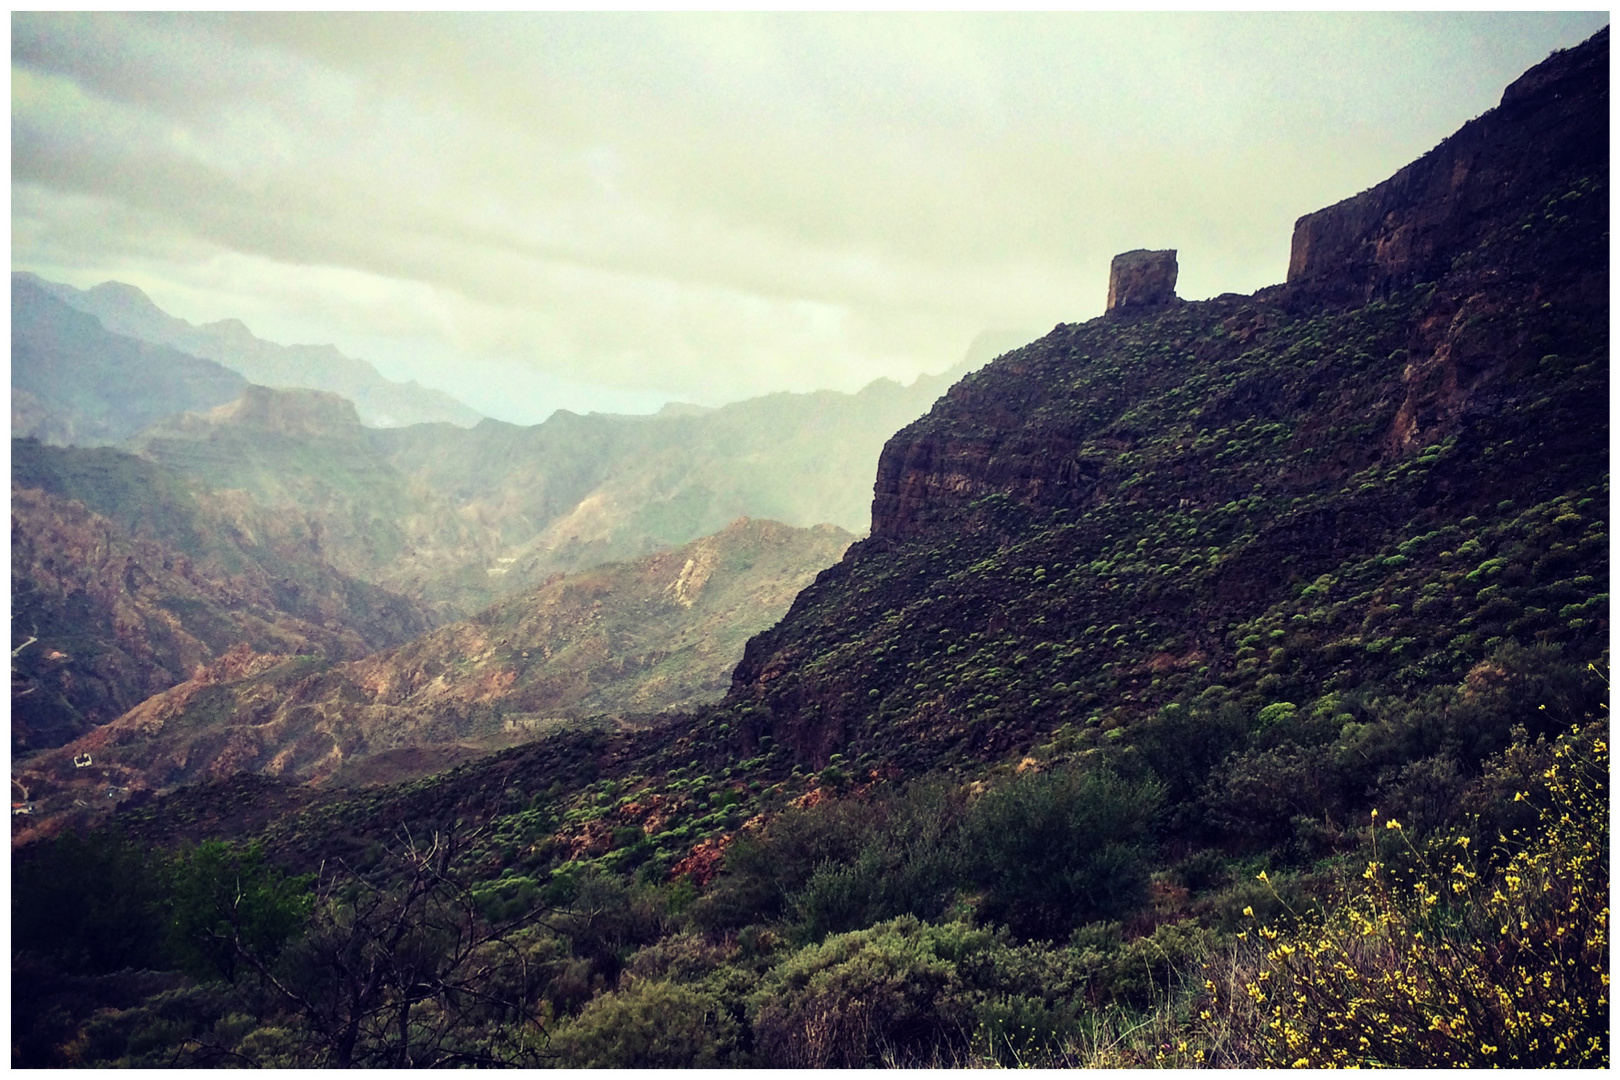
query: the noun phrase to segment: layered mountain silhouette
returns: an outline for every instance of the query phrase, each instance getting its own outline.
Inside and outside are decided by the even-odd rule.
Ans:
[[[120,282],[106,282],[85,291],[45,280],[30,273],[13,271],[14,292],[19,281],[50,294],[71,307],[95,317],[108,332],[216,362],[250,382],[267,386],[315,389],[335,393],[352,401],[364,423],[372,427],[391,427],[441,421],[468,427],[482,419],[477,412],[440,391],[384,378],[370,363],[343,355],[331,345],[280,345],[257,338],[240,320],[230,319],[198,326],[161,311],[140,288]]]
[[[248,382],[222,365],[168,347],[108,333],[96,319],[59,300],[37,277],[14,273],[12,283],[11,420],[13,437],[34,437],[56,445],[102,445],[119,443],[162,417],[178,412],[210,408],[229,401],[242,393]]]
[[[716,531],[738,516],[764,517],[802,527],[828,522],[853,532],[865,532],[872,465],[886,438],[923,411],[967,368],[965,364],[939,375],[920,377],[908,386],[880,379],[854,395],[830,391],[774,394],[706,411],[667,411],[651,418],[559,412],[540,425],[521,427],[487,419],[468,433],[435,424],[373,433],[372,442],[393,466],[468,520],[486,525],[504,544],[500,572],[513,586],[612,559],[631,558]]]
[[[60,746],[218,661],[236,644],[259,654],[348,661],[568,573],[660,552],[719,531],[738,518],[780,518],[805,529],[826,521],[863,525],[871,465],[884,438],[925,409],[953,376],[923,377],[908,388],[882,379],[859,393],[782,394],[717,409],[673,407],[654,417],[559,414],[530,428],[485,420],[470,429],[443,422],[387,430],[367,426],[353,402],[329,390],[259,386],[213,362],[110,330],[110,326],[195,346],[200,337],[132,290],[114,283],[83,293],[14,273],[14,429],[13,461],[14,754]],[[633,707],[606,692],[587,696],[607,710]],[[684,698],[667,694],[646,706],[654,712]]]

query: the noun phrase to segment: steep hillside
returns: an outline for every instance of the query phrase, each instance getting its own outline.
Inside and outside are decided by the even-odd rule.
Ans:
[[[631,563],[603,566],[509,599],[465,622],[448,625],[395,649],[336,665],[313,656],[266,655],[262,646],[237,648],[188,679],[58,751],[37,756],[16,773],[45,817],[63,812],[83,790],[113,787],[126,794],[247,770],[303,780],[326,778],[345,765],[353,775],[385,776],[461,753],[455,745],[468,740],[487,747],[527,739],[595,718],[614,720],[697,706],[721,697],[747,638],[775,622],[816,572],[836,560],[854,538],[830,525],[807,530],[743,518],[711,537]],[[400,754],[372,764],[363,760],[391,751],[438,746],[438,751]],[[87,773],[73,767],[74,756],[91,753],[96,766]]]
[[[279,345],[255,337],[244,324],[234,318],[197,326],[163,312],[139,288],[119,282],[106,282],[87,290],[45,281],[32,274],[13,272],[14,287],[19,279],[49,292],[71,307],[94,316],[108,331],[211,360],[257,384],[285,388],[307,388],[335,393],[354,402],[366,426],[392,427],[441,421],[469,428],[481,418],[476,411],[440,391],[427,389],[413,382],[401,383],[386,379],[367,362],[345,356],[331,345]]]
[[[1305,708],[1328,693],[1407,694],[1456,680],[1510,644],[1595,657],[1607,635],[1607,81],[1589,46],[1555,58],[1508,90],[1500,106],[1376,189],[1299,222],[1290,283],[1258,294],[1113,314],[1054,332],[961,381],[933,411],[887,444],[878,467],[871,536],[802,595],[783,624],[750,644],[731,698],[750,740],[769,733],[815,763],[838,751],[931,760],[946,750],[970,757],[1005,752],[1065,723],[1113,731],[1177,701],[1227,699],[1252,712],[1282,701]]]
[[[240,642],[262,650],[354,659],[422,632],[428,623],[424,613],[406,600],[347,577],[305,553],[289,554],[243,534],[241,517],[206,507],[152,466],[113,450],[51,449],[31,440],[13,441],[12,532],[12,754],[63,744],[178,682]]]
[[[12,276],[11,328],[12,433],[14,437],[34,436],[52,444],[102,445],[119,442],[164,416],[180,412],[210,408],[237,397],[247,381],[217,363],[107,331],[92,317],[70,307],[25,275]]]

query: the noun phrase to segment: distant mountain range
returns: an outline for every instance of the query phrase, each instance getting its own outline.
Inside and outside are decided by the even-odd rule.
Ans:
[[[14,293],[20,280],[97,319],[108,332],[217,362],[250,382],[268,386],[308,388],[334,392],[352,401],[363,423],[371,427],[395,427],[424,422],[445,422],[466,427],[477,423],[482,415],[448,395],[412,382],[400,383],[384,378],[370,363],[344,355],[331,345],[280,345],[257,338],[236,318],[196,326],[161,310],[137,287],[112,280],[86,290],[44,280],[33,274],[13,271]]]
[[[225,324],[196,328],[162,313],[136,289],[111,283],[83,292],[15,272],[13,282],[13,531],[14,753],[24,755],[67,742],[215,663],[236,644],[262,654],[349,661],[542,584],[604,563],[638,559],[717,533],[739,518],[782,520],[787,526],[865,530],[876,454],[891,433],[921,414],[968,365],[903,386],[881,379],[858,393],[776,394],[715,409],[675,404],[655,416],[578,415],[564,411],[530,428],[483,419],[470,429],[448,422],[370,428],[354,402],[329,389],[263,386],[178,346],[226,355],[220,341],[249,342],[235,355],[259,358],[253,377],[300,378],[314,371],[293,362],[310,354],[246,338]],[[618,693],[606,686],[590,697],[607,709]],[[355,375],[357,361],[328,366]]]
[[[12,275],[11,425],[13,437],[32,436],[56,445],[102,445],[119,443],[164,416],[183,411],[208,409],[238,397],[248,384],[246,378],[215,363],[164,345],[108,333],[95,317],[68,305],[33,275]]]
[[[370,439],[392,465],[469,520],[485,524],[500,537],[505,561],[499,569],[515,586],[543,579],[547,574],[640,555],[711,533],[738,516],[766,517],[800,527],[827,522],[860,534],[869,521],[873,464],[886,438],[925,410],[969,368],[964,364],[941,374],[921,377],[906,388],[884,378],[855,393],[773,394],[702,412],[684,410],[644,417],[558,412],[542,424],[526,428],[486,419],[469,433],[440,424],[373,432]]]

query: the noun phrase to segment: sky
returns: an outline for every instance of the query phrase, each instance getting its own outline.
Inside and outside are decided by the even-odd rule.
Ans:
[[[334,345],[388,375],[445,390],[491,417],[536,424],[554,410],[648,412],[673,399],[712,406],[776,391],[854,390],[880,376],[905,381],[958,363],[981,332],[1028,337],[1102,313],[1111,256],[1135,248],[1177,248],[1183,299],[1254,290],[1284,280],[1294,220],[1375,184],[1499,101],[1502,89],[1527,68],[1607,24],[1607,12],[1367,14],[560,14],[428,15],[16,13],[12,15],[12,267],[83,288],[111,279],[136,284],[168,312],[197,323],[237,317],[269,341]]]

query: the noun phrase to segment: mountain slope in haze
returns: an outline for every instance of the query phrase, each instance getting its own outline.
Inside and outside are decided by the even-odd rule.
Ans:
[[[775,522],[743,519],[710,537],[630,563],[602,566],[503,601],[468,621],[444,626],[402,646],[335,666],[310,656],[265,655],[242,647],[78,741],[23,763],[16,775],[45,816],[61,811],[86,784],[140,791],[246,770],[302,780],[321,779],[375,755],[411,748],[519,741],[598,717],[609,721],[691,707],[721,697],[747,638],[778,620],[800,588],[841,555],[854,537],[831,526],[795,530]],[[96,769],[81,776],[71,760],[82,752],[92,754]]]
[[[738,800],[591,857],[604,873],[627,873],[649,854],[673,874],[703,865],[705,927],[825,933],[787,920],[796,904],[851,930],[891,916],[900,871],[858,826],[907,799],[890,781],[921,776],[961,797],[1049,772],[1147,783],[1159,793],[1157,834],[1130,937],[1172,921],[1191,934],[1247,926],[1255,858],[1307,888],[1320,859],[1365,856],[1370,804],[1434,828],[1502,808],[1536,742],[1600,714],[1608,637],[1608,31],[1535,67],[1489,112],[1386,185],[1349,200],[1342,219],[1302,218],[1306,236],[1336,236],[1350,250],[1401,251],[1379,237],[1425,238],[1412,261],[1346,263],[1344,276],[1303,276],[1257,293],[1104,316],[1065,327],[971,375],[884,449],[874,496],[873,533],[805,588],[777,626],[749,641],[726,701],[651,732],[562,734],[359,800],[328,799],[267,829],[249,814],[233,817],[295,865],[315,866],[327,854],[432,822],[490,825],[535,840],[516,854],[485,848],[490,864],[545,884],[578,871],[576,834],[544,821],[599,818],[612,828],[640,825],[631,808]],[[244,786],[178,791],[163,809],[128,819],[154,836],[185,837],[184,819],[224,823]],[[750,833],[744,861],[722,857],[745,823],[778,815],[794,829]],[[545,792],[551,819],[514,805],[510,792]],[[798,851],[812,860],[797,879],[773,861]],[[980,884],[959,881],[970,905]]]
[[[12,748],[14,756],[65,743],[178,682],[241,642],[260,650],[354,659],[421,633],[429,624],[425,613],[409,601],[344,575],[307,552],[277,548],[249,507],[200,499],[150,464],[111,449],[50,448],[32,440],[12,441]]]
[[[85,291],[47,281],[27,272],[13,272],[13,282],[22,280],[95,317],[110,332],[161,345],[216,362],[259,385],[330,391],[353,401],[366,426],[393,427],[438,421],[467,427],[479,422],[480,414],[441,391],[385,379],[370,363],[345,356],[331,345],[280,345],[257,338],[235,318],[197,326],[163,312],[139,288],[119,282],[106,282]]]
[[[106,331],[96,319],[69,306],[24,275],[12,275],[11,333],[12,436],[37,437],[52,444],[105,445],[119,442],[164,416],[183,411],[211,408],[232,400],[243,391],[247,381],[221,365],[163,346]]]
[[[459,514],[501,533],[507,588],[523,588],[557,572],[639,555],[711,533],[738,516],[765,517],[802,527],[828,522],[852,531],[865,529],[873,460],[888,435],[919,415],[967,368],[963,365],[939,375],[921,377],[908,387],[880,379],[858,393],[774,394],[705,411],[671,410],[652,418],[559,412],[539,426],[519,427],[488,419],[465,434],[440,425],[374,432],[371,439],[397,468],[457,508]]]
[[[467,521],[390,465],[374,449],[351,403],[329,392],[249,386],[238,399],[207,412],[171,417],[146,429],[128,444],[134,453],[197,488],[246,501],[256,508],[262,528],[272,529],[277,543],[302,549],[352,576],[417,599],[448,617],[486,603],[490,591],[485,567],[491,566],[498,550],[487,530]]]

